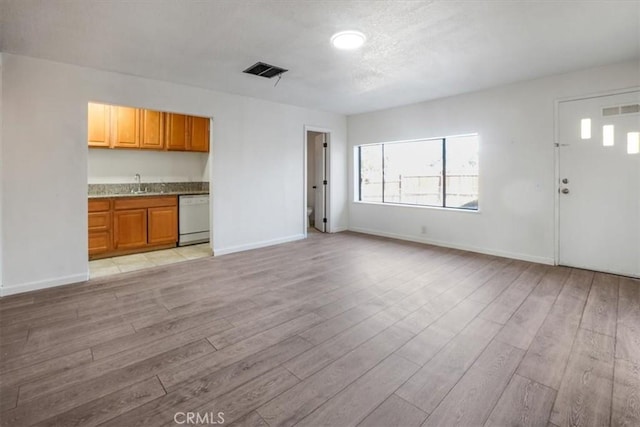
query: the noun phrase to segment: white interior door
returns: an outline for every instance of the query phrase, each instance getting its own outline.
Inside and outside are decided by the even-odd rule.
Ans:
[[[634,132],[640,132],[640,112],[620,112],[626,110],[614,107],[640,105],[640,91],[560,103],[558,114],[559,172],[559,264],[629,276],[640,277],[640,154],[635,153]],[[634,107],[627,107],[626,111],[635,111]]]
[[[327,188],[326,179],[326,149],[325,145],[326,141],[326,134],[323,133],[316,136],[314,141],[315,159],[315,190],[314,227],[321,232],[326,232],[326,192]]]

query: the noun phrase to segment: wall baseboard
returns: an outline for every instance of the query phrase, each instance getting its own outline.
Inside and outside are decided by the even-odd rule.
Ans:
[[[331,232],[351,231],[361,233],[438,246],[503,257],[537,263],[551,265],[555,264],[554,259],[550,258],[490,249],[471,246],[454,244],[435,240],[416,237],[417,236],[404,235],[377,230],[368,229],[359,227],[340,227]],[[79,274],[32,282],[8,287],[6,286],[0,287],[0,297],[76,283],[89,280],[89,273]],[[302,234],[297,234],[292,236],[223,248],[213,249],[216,256],[251,250],[304,239],[306,237]]]
[[[330,233],[337,233],[347,231],[349,230],[349,227],[345,226],[339,226],[341,227],[337,227],[331,230]]]
[[[89,280],[89,273],[82,273],[84,274],[79,274],[61,277],[53,279],[49,279],[38,281],[12,286],[4,286],[0,288],[0,297],[12,295],[26,292],[50,288],[66,285],[82,282]]]
[[[356,227],[349,227],[349,230],[355,232],[408,241],[461,250],[495,256],[548,265],[555,265],[555,261],[553,258],[536,256],[525,254],[496,250],[465,245],[461,245],[435,240],[408,235],[404,235],[382,231]]]
[[[261,248],[275,245],[285,243],[301,240],[305,238],[305,234],[297,234],[295,235],[289,236],[282,238],[275,239],[257,242],[248,244],[233,246],[225,248],[214,248],[213,251],[215,256],[224,255],[248,250]]]

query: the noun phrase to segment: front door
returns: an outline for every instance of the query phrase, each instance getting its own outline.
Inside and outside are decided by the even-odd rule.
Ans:
[[[638,142],[640,127],[640,90],[622,94],[597,97],[560,103],[558,113],[559,172],[559,264],[635,277],[640,277],[640,156]]]

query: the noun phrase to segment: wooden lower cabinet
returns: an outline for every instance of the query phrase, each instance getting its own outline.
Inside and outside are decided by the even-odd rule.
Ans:
[[[88,207],[88,248],[89,256],[93,256],[112,251],[112,237],[111,233],[112,227],[111,201],[107,199],[97,199],[93,200],[89,200]]]
[[[103,253],[112,250],[111,226],[112,220],[111,212],[106,211],[104,212],[90,212],[88,220],[89,228],[89,255],[93,255]]]
[[[175,243],[178,238],[177,222],[178,222],[177,206],[171,206],[167,207],[156,207],[148,209],[148,244],[160,244]]]
[[[107,231],[111,229],[111,212],[107,210],[102,212],[89,212],[88,223],[89,231]]]
[[[112,250],[111,243],[111,233],[108,231],[101,232],[90,232],[89,235],[88,251],[90,256],[108,252]]]
[[[148,196],[144,197],[122,197],[111,199],[89,199],[89,259],[147,251],[158,248],[175,247],[178,239],[178,225],[177,196]]]
[[[116,211],[114,214],[114,249],[118,250],[139,248],[147,245],[147,209],[137,209],[135,210],[130,210]]]

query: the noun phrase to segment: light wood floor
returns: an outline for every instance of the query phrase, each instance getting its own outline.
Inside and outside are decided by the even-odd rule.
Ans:
[[[198,412],[202,418],[224,412],[225,425],[276,426],[432,426],[591,425],[640,426],[640,283],[636,280],[581,270],[547,266],[343,232],[335,235],[313,234],[304,241],[93,280],[87,283],[0,299],[1,376],[0,423],[4,426],[43,425],[173,426],[175,413]],[[177,421],[184,422],[186,415],[178,414]]]

